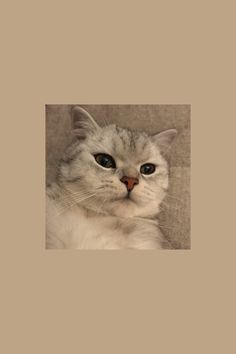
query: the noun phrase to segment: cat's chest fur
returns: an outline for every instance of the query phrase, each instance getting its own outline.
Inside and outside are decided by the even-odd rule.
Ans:
[[[75,206],[66,210],[62,209],[61,205],[47,196],[47,248],[72,249],[162,249],[162,237],[155,221],[145,221],[134,218],[122,218],[110,216],[103,216],[92,213],[88,213],[83,207]]]

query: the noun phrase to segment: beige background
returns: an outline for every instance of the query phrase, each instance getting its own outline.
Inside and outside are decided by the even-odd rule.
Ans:
[[[190,165],[191,161],[190,156],[190,105],[79,105],[84,108],[95,118],[100,125],[115,123],[120,126],[131,129],[145,130],[150,134],[173,128],[177,129],[178,135],[173,143],[169,158],[170,172],[170,184],[169,191],[164,201],[161,206],[161,212],[158,217],[161,230],[174,249],[190,249]],[[46,180],[48,184],[55,180],[58,164],[66,147],[72,141],[71,130],[71,115],[72,105],[46,105]]]
[[[235,237],[233,196],[235,183],[234,159],[235,143],[235,55],[234,51],[235,11],[232,1],[125,2],[101,1],[58,2],[54,1],[33,2],[24,0],[16,3],[2,2],[1,19],[1,34],[3,38],[1,50],[1,198],[1,332],[0,351],[4,353],[169,353],[235,353]],[[192,140],[192,210],[191,251],[141,252],[102,252],[44,251],[44,184],[45,168],[44,103],[79,103],[108,104],[191,104]]]

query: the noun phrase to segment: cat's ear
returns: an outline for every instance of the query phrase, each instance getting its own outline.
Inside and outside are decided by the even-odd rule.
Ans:
[[[156,144],[160,151],[163,155],[168,154],[169,151],[172,143],[177,134],[177,130],[175,129],[169,129],[165,131],[163,131],[161,132],[152,136],[152,141]]]
[[[81,107],[77,106],[75,106],[72,110],[72,133],[77,137],[84,140],[89,133],[93,133],[99,130],[100,128],[93,118],[86,110]]]

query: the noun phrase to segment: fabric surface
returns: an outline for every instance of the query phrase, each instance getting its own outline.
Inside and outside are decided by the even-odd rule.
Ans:
[[[153,134],[171,128],[177,128],[178,134],[172,146],[171,153],[169,158],[170,172],[170,184],[168,194],[162,205],[162,210],[158,218],[160,222],[160,227],[163,233],[172,244],[175,249],[190,249],[190,167],[191,163],[190,150],[190,105],[85,105],[77,103],[78,105],[86,109],[102,127],[105,124],[114,123],[122,127],[144,131]],[[74,105],[46,105],[46,182],[51,183],[55,178],[57,165],[66,147],[70,142],[72,138],[71,133],[71,110]]]

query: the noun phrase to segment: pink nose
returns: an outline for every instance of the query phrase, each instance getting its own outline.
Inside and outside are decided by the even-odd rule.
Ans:
[[[132,190],[136,184],[140,183],[139,182],[138,178],[124,176],[119,180],[126,185],[127,189],[128,192],[132,191]]]

